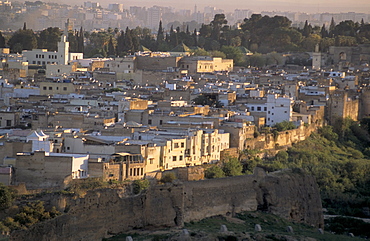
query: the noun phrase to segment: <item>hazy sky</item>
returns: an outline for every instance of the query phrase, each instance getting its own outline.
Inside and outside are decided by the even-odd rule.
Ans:
[[[335,13],[346,12],[370,13],[370,0],[327,0],[323,1],[319,0],[264,0],[260,1],[236,0],[229,1],[221,0],[205,0],[201,1],[193,0],[182,1],[176,0],[160,0],[156,1],[146,0],[106,0],[102,1],[96,0],[88,0],[92,2],[99,2],[104,8],[110,3],[124,3],[124,8],[128,9],[131,6],[145,6],[150,7],[154,5],[165,6],[169,6],[173,7],[177,10],[182,9],[189,9],[193,11],[195,3],[197,5],[198,11],[203,11],[205,6],[213,6],[224,10],[228,12],[237,8],[242,9],[249,9],[255,12],[268,11],[288,11],[312,13],[325,12]],[[89,1],[87,0],[66,0],[62,1],[48,0],[50,2],[56,2],[60,3],[63,2],[72,5],[78,4],[82,5],[84,1]]]

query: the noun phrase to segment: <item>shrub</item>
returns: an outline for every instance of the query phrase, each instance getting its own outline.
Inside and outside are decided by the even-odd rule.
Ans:
[[[224,172],[221,168],[222,167],[216,166],[212,166],[214,167],[208,168],[205,172],[205,177],[209,179],[216,178],[220,178],[225,177],[225,173]]]
[[[228,161],[223,163],[222,169],[226,176],[233,176],[242,175],[242,171],[243,167],[239,160],[235,158],[232,158]]]
[[[146,190],[149,186],[150,184],[148,180],[146,179],[142,180],[137,180],[133,181],[132,186],[133,184],[133,193],[135,194],[139,194],[142,190]]]
[[[166,183],[170,183],[174,180],[177,179],[176,175],[174,173],[170,172],[171,173],[166,173],[166,174],[162,176],[161,181],[161,182]]]
[[[294,129],[297,127],[292,123],[294,122],[284,121],[279,123],[278,123],[274,126],[277,130],[277,131],[281,132],[279,131],[284,131]]]
[[[0,184],[0,210],[3,210],[9,208],[12,204],[15,198],[15,194],[13,190],[1,183]]]
[[[72,181],[69,188],[68,187],[68,191],[78,194],[84,193],[85,192],[89,190],[97,189],[106,187],[107,185],[106,181],[105,183],[101,178],[86,178],[88,179],[74,180]]]

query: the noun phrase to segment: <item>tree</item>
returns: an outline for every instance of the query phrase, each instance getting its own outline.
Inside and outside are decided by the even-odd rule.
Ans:
[[[120,33],[117,38],[117,44],[116,49],[117,55],[122,56],[124,55],[124,49],[125,35],[123,30],[121,30]]]
[[[124,45],[124,52],[129,53],[133,53],[133,40],[130,29],[127,27],[125,32]]]
[[[205,50],[201,48],[199,48],[197,49],[192,51],[193,55],[198,56],[210,56],[210,53]]]
[[[15,196],[14,191],[13,191],[8,187],[1,183],[0,184],[0,210],[3,210],[9,208],[12,204],[15,198]]]
[[[266,55],[266,64],[279,65],[283,64],[283,60],[282,55],[276,52],[271,52]]]
[[[211,37],[214,40],[219,41],[221,32],[220,34],[221,29],[224,24],[227,24],[227,20],[226,19],[225,14],[216,14],[210,24],[212,28]]]
[[[57,27],[50,27],[40,32],[37,43],[38,43],[38,48],[43,49],[47,49],[50,51],[57,51],[57,45],[60,40],[62,34],[59,28]]]
[[[157,36],[157,43],[162,43],[164,40],[164,33],[162,25],[162,21],[160,19],[159,26]]]
[[[304,27],[302,31],[302,35],[305,37],[308,37],[312,32],[312,27],[309,23],[308,25],[308,21],[306,19]]]
[[[205,177],[209,179],[218,178],[226,177],[225,176],[225,174],[221,167],[220,167],[216,165],[217,166],[214,166],[205,170]]]
[[[13,53],[20,52],[23,50],[29,50],[36,49],[37,47],[37,39],[33,31],[29,29],[23,30],[19,29],[21,30],[16,31],[9,40],[8,44],[10,48]]]
[[[207,38],[211,36],[212,31],[212,27],[210,25],[202,24],[200,30],[199,30],[201,38],[202,37]]]
[[[244,61],[242,52],[241,51],[239,48],[230,46],[222,46],[221,48],[221,52],[223,52],[226,56],[227,59],[233,59],[236,66],[237,65],[241,65],[243,62]]]
[[[335,26],[334,31],[338,37],[339,35],[355,37],[356,33],[359,28],[359,27],[358,23],[355,23],[351,20],[341,21],[338,25]]]
[[[329,28],[329,37],[334,37],[336,35],[335,32],[335,27],[336,25],[334,21],[334,19],[332,16],[331,22]]]
[[[260,68],[265,66],[266,62],[266,58],[262,54],[256,53],[258,54],[254,54],[249,57],[249,61],[251,66],[258,67]]]
[[[115,48],[113,43],[112,36],[110,36],[110,39],[108,45],[108,53],[107,51],[108,56],[115,56]]]
[[[307,51],[311,51],[310,52],[314,51],[316,45],[320,43],[321,39],[321,37],[319,35],[315,34],[311,34],[303,40],[301,44],[303,48]]]
[[[212,57],[219,57],[225,59],[226,59],[226,54],[223,52],[215,50],[216,51],[211,51],[210,54]]]
[[[82,53],[84,52],[84,32],[82,27],[82,25],[78,34],[78,48],[77,52]]]
[[[0,30],[0,48],[4,48],[5,46],[5,39],[2,34]]]
[[[243,167],[239,160],[236,158],[232,158],[228,161],[223,163],[222,168],[222,169],[225,174],[225,176],[235,176],[242,175],[242,171]]]
[[[321,26],[321,31],[320,31],[322,39],[323,38],[330,36],[329,35],[328,31],[327,31],[324,23],[322,27]]]
[[[284,131],[294,129],[297,127],[293,124],[293,122],[288,121],[284,121],[279,123],[278,123],[273,126],[277,129],[276,130],[280,132],[280,131]]]

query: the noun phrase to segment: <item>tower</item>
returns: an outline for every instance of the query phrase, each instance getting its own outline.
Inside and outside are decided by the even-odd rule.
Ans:
[[[320,70],[321,68],[321,52],[319,52],[319,47],[318,43],[315,47],[315,52],[313,52],[312,65],[312,69],[315,70]]]
[[[58,63],[61,64],[67,65],[69,61],[69,43],[67,40],[68,32],[70,25],[69,19],[68,19],[66,24],[65,25],[65,29],[62,36],[61,35],[61,40],[62,41],[58,42],[58,56],[57,54]]]

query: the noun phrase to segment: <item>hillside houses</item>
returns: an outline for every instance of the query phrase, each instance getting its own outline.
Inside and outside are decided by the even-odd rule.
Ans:
[[[233,71],[233,61],[217,58],[172,56],[167,53],[154,53],[120,58],[96,59],[75,59],[62,66],[47,63],[45,75],[38,73],[23,79],[11,78],[6,74],[0,81],[0,147],[1,181],[7,184],[27,183],[27,189],[65,188],[71,180],[92,177],[99,177],[105,180],[132,180],[155,176],[157,172],[182,167],[187,167],[219,162],[231,153],[237,153],[246,149],[261,148],[266,151],[273,150],[278,146],[283,148],[305,138],[318,127],[328,123],[334,123],[336,119],[349,117],[356,120],[369,115],[370,92],[366,81],[367,71],[352,73],[339,70],[312,70],[302,69]],[[282,121],[293,122],[297,129],[287,132],[275,140],[268,131]]]

